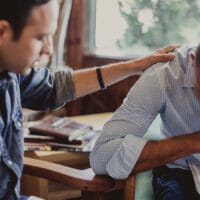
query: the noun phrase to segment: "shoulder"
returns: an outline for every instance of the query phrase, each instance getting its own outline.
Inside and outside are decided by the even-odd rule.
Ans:
[[[43,82],[45,80],[50,80],[53,78],[50,78],[51,74],[50,70],[48,68],[44,67],[34,67],[36,68],[32,68],[29,73],[28,73],[24,75],[18,74],[16,75],[18,80],[20,84],[24,86],[28,86],[29,84],[29,86],[33,84],[34,85],[38,83]]]
[[[196,47],[194,46],[188,45],[184,45],[174,51],[175,57],[172,61],[163,63],[158,63],[154,65],[150,68],[146,70],[144,74],[142,76],[146,77],[150,77],[153,79],[157,80],[162,83],[168,81],[182,82],[185,78],[185,76],[187,76],[188,71],[190,71],[192,70],[190,54],[191,52],[195,51]]]
[[[197,47],[193,45],[188,45],[190,44],[182,46],[179,48],[178,48],[174,51],[175,55],[175,59],[170,62],[170,65],[179,65],[181,69],[185,72],[190,65],[191,60],[190,55],[191,53],[195,51]]]

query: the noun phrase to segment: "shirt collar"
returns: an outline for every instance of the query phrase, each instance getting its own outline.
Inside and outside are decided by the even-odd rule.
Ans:
[[[194,87],[194,69],[192,65],[192,61],[190,58],[188,65],[186,69],[185,75],[184,77],[182,86],[185,87]]]
[[[8,75],[13,78],[17,77],[16,76],[16,74],[12,72],[8,72]]]

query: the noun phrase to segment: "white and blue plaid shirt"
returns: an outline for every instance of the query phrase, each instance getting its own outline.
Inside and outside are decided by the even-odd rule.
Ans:
[[[164,138],[172,137],[195,132],[200,130],[200,102],[194,93],[194,85],[193,80],[194,72],[189,54],[196,49],[194,48],[196,47],[184,46],[176,50],[176,56],[173,61],[166,63],[156,64],[145,72],[133,87],[132,87],[122,105],[114,114],[111,120],[106,123],[99,138],[98,139],[94,148],[90,155],[90,162],[93,169],[97,174],[107,174],[118,179],[124,179],[129,175],[137,161],[146,142],[147,141],[143,137],[152,122],[158,114],[160,114],[162,123],[160,129]],[[200,162],[199,154],[195,154],[190,156],[180,159],[168,164],[169,167],[178,167],[188,169],[186,161],[191,159],[196,162]]]

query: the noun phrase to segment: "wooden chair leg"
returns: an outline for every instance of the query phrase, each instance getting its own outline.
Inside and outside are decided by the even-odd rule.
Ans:
[[[135,198],[134,199],[135,195],[135,177],[134,175],[130,175],[127,179],[125,183],[124,194],[124,200],[134,200]]]
[[[85,200],[104,200],[104,193],[102,192],[94,192],[86,191],[82,191],[82,199]]]

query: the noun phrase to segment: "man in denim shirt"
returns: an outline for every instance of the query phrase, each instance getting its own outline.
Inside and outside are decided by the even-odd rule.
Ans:
[[[20,190],[19,181],[22,173],[23,161],[23,156],[22,107],[40,110],[54,109],[64,105],[69,100],[82,96],[100,89],[125,78],[135,73],[139,73],[152,64],[159,61],[171,60],[175,55],[167,52],[174,50],[175,46],[171,46],[158,50],[154,53],[144,58],[125,62],[118,63],[106,66],[102,66],[101,70],[96,68],[81,70],[74,72],[71,68],[51,74],[47,68],[37,68],[33,66],[39,62],[43,54],[51,55],[53,49],[52,38],[56,30],[59,11],[59,6],[57,0],[1,0],[0,3],[0,199],[6,200],[19,199],[25,199],[25,197],[20,197]]]

